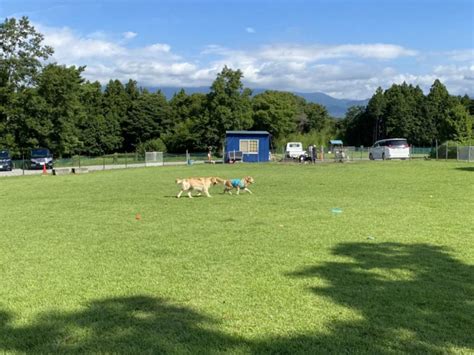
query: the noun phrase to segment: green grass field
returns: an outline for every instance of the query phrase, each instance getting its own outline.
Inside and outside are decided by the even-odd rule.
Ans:
[[[142,353],[354,353],[393,354],[402,352],[423,353],[474,353],[474,166],[463,163],[419,161],[306,165],[250,164],[169,167],[100,172],[74,176],[35,176],[0,179],[0,352],[27,353],[75,352]],[[176,199],[175,177],[208,175],[230,178],[252,175],[257,183],[251,187],[254,194],[222,195],[222,187],[212,187],[213,198]],[[332,214],[332,208],[342,208],[342,213]]]

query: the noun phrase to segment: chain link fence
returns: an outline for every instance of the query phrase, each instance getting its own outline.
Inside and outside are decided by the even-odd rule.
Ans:
[[[452,144],[444,144],[437,147],[422,147],[410,146],[410,159],[424,159],[447,160],[454,160],[470,162],[474,162],[474,146],[464,146]],[[351,161],[360,161],[369,160],[370,147],[358,146],[360,147],[350,146],[346,146],[337,149],[344,151],[344,160]],[[339,160],[339,156],[335,153],[335,149],[332,150],[327,147],[317,147],[317,161],[322,162]],[[295,161],[299,160],[285,157],[284,147],[281,151],[272,151],[272,160],[282,162]],[[303,161],[309,161],[309,158]]]
[[[69,158],[58,158],[53,160],[54,164],[54,169],[81,169],[93,171],[142,167],[150,166],[189,165],[205,163],[222,163],[223,159],[222,154],[213,153],[210,158],[207,152],[196,152],[180,154],[164,153],[159,153],[159,159],[153,162],[147,162],[145,154],[131,153],[118,153],[105,155],[97,157],[77,155]],[[464,146],[452,144],[444,144],[436,147],[410,147],[410,159],[456,160],[459,161],[474,162],[474,146]],[[344,160],[349,161],[360,161],[369,160],[370,147],[358,146],[346,146],[342,148],[344,152]],[[13,172],[6,172],[0,171],[0,176],[9,175],[25,175],[34,174],[35,172],[31,167],[27,158],[22,159],[13,159]],[[327,147],[317,147],[316,161],[321,162],[340,161],[334,151]],[[285,157],[284,151],[272,151],[271,156],[271,161],[278,162],[299,161],[296,159],[289,159]],[[311,159],[307,158],[306,162]]]
[[[157,155],[154,160],[146,159],[146,154],[130,153],[118,153],[99,156],[91,156],[77,155],[66,158],[53,158],[53,167],[54,171],[60,173],[62,172],[67,173],[73,171],[79,172],[119,169],[134,168],[152,166],[175,165],[189,165],[210,162],[217,162],[222,161],[222,157],[218,155],[213,155],[210,161],[207,152],[198,152],[179,154],[156,152],[151,152]],[[19,159],[12,159],[12,171],[0,171],[0,176],[12,176],[37,174],[41,172],[43,168],[42,164],[33,168],[29,158],[25,158]],[[46,169],[51,171],[49,164]]]

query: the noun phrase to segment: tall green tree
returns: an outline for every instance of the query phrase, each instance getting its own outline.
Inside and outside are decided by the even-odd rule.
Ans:
[[[172,113],[173,121],[170,129],[164,138],[167,147],[170,151],[182,153],[187,150],[204,151],[215,139],[213,134],[209,134],[208,126],[209,122],[209,117],[207,107],[207,95],[200,93],[195,93],[191,95],[187,95],[183,89],[174,95],[170,102]]]
[[[9,148],[12,154],[18,157],[23,153],[32,148],[51,146],[51,133],[54,128],[54,124],[51,119],[50,108],[45,99],[39,95],[37,88],[25,88],[19,93],[14,94],[15,99],[10,106],[10,119],[8,123],[9,131],[12,133],[2,138],[8,142],[0,142],[0,146]]]
[[[44,69],[38,79],[38,93],[45,101],[47,106],[48,114],[52,122],[52,130],[49,135],[50,139],[50,144],[49,148],[57,155],[70,155],[79,153],[82,149],[78,127],[84,113],[83,107],[80,102],[81,86],[84,80],[81,75],[85,67],[76,68],[75,66],[67,67],[54,64],[49,64]]]
[[[131,143],[127,141],[126,128],[130,123],[126,122],[130,119],[128,114],[133,102],[131,97],[136,95],[134,88],[133,89],[134,83],[129,82],[128,91],[127,91],[122,83],[118,80],[110,80],[105,88],[103,98],[103,114],[108,125],[113,126],[119,125],[121,128],[123,138],[123,145],[122,149],[126,149],[130,147]]]
[[[84,111],[79,122],[80,135],[80,139],[82,143],[82,149],[81,153],[95,156],[115,152],[121,147],[122,139],[120,126],[118,121],[114,120],[107,120],[104,114],[103,101],[102,85],[98,82],[91,83],[87,82],[81,86],[80,101]]]
[[[130,101],[129,106],[131,106],[131,102],[137,100],[140,95],[140,90],[138,86],[138,84],[135,80],[129,79],[130,80],[126,83],[124,88],[127,95]]]
[[[386,104],[384,123],[384,127],[383,138],[406,137],[410,131],[413,123],[410,111],[410,105],[406,94],[407,92],[406,82],[401,85],[394,85],[385,92]]]
[[[272,136],[274,140],[286,137],[291,133],[296,132],[298,120],[304,108],[301,104],[301,98],[291,93],[276,91],[266,91],[255,96],[252,101],[253,111],[254,129],[268,131]]]
[[[43,45],[44,36],[36,31],[26,16],[18,20],[14,18],[7,18],[0,26],[0,85],[3,87],[12,88],[16,90],[33,84],[42,66],[41,59],[45,60],[54,53],[51,47]]]
[[[46,60],[53,52],[52,48],[42,44],[44,38],[42,34],[38,33],[30,23],[26,16],[20,19],[8,18],[0,25],[0,146],[12,149],[17,155],[21,144],[19,140],[24,138],[25,128],[31,125],[33,106],[22,106],[27,102],[31,105],[31,101],[36,102],[37,97],[34,92],[30,90],[23,96],[22,91],[34,85],[35,81],[43,66],[41,60]],[[42,108],[38,108],[38,112],[42,112]],[[30,122],[25,122],[26,118]]]
[[[433,84],[427,97],[427,111],[429,119],[433,122],[437,129],[437,136],[440,141],[457,140],[463,140],[468,138],[471,133],[471,121],[468,110],[465,107],[456,97],[450,96],[448,91],[444,85],[437,79]]]
[[[314,103],[307,103],[304,107],[304,114],[306,115],[306,119],[307,125],[303,128],[303,133],[308,133],[309,131],[313,131],[320,132],[328,127],[331,123],[331,119],[327,110],[324,106]]]
[[[227,130],[241,130],[250,128],[252,125],[252,114],[250,97],[252,93],[250,89],[244,88],[242,83],[243,73],[239,70],[233,70],[225,66],[212,84],[208,99],[209,120],[208,124],[210,139],[211,141],[207,144],[220,146]]]
[[[367,120],[371,121],[373,129],[372,138],[374,142],[382,137],[385,131],[385,127],[383,125],[384,121],[383,118],[385,113],[386,107],[386,101],[384,93],[382,88],[378,87],[375,93],[369,101],[368,103],[366,112],[367,116]],[[369,134],[369,132],[366,133]]]
[[[348,109],[345,117],[339,125],[343,133],[344,141],[347,145],[361,146],[359,145],[370,146],[373,144],[373,118],[369,116],[365,107],[361,106],[353,106]]]
[[[156,93],[150,93],[146,92],[142,93],[138,99],[133,102],[128,114],[128,119],[125,121],[123,129],[125,141],[126,142],[125,149],[128,151],[134,151],[140,143],[143,143],[156,138],[161,138],[169,129],[171,125],[171,110],[165,96],[159,91]]]

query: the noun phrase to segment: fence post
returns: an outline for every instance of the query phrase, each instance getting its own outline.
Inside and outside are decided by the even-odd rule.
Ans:
[[[438,160],[438,142],[436,138],[435,150],[436,148],[436,160]]]
[[[471,160],[471,145],[469,145],[468,150],[468,162],[472,161]]]
[[[125,153],[125,168],[127,168],[127,153]]]
[[[22,175],[25,175],[25,167],[24,152],[22,155]]]
[[[456,146],[456,160],[459,161],[459,144],[457,141]]]
[[[103,170],[105,170],[105,154],[103,157]]]
[[[446,142],[445,151],[445,161],[447,161],[448,157],[448,148],[449,144],[447,140]]]

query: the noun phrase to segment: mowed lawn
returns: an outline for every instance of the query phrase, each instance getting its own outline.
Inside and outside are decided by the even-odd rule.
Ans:
[[[460,163],[421,161],[393,161],[314,165],[245,164],[168,167],[99,172],[74,176],[36,176],[0,179],[0,352],[210,353],[369,353],[384,354],[406,352],[429,353],[473,353],[474,349],[474,165]],[[250,187],[254,194],[223,195],[221,185],[211,188],[212,198],[176,199],[177,188],[174,182],[177,177],[213,175],[231,179],[251,174],[257,183]],[[332,208],[340,208],[343,213],[333,214]]]

